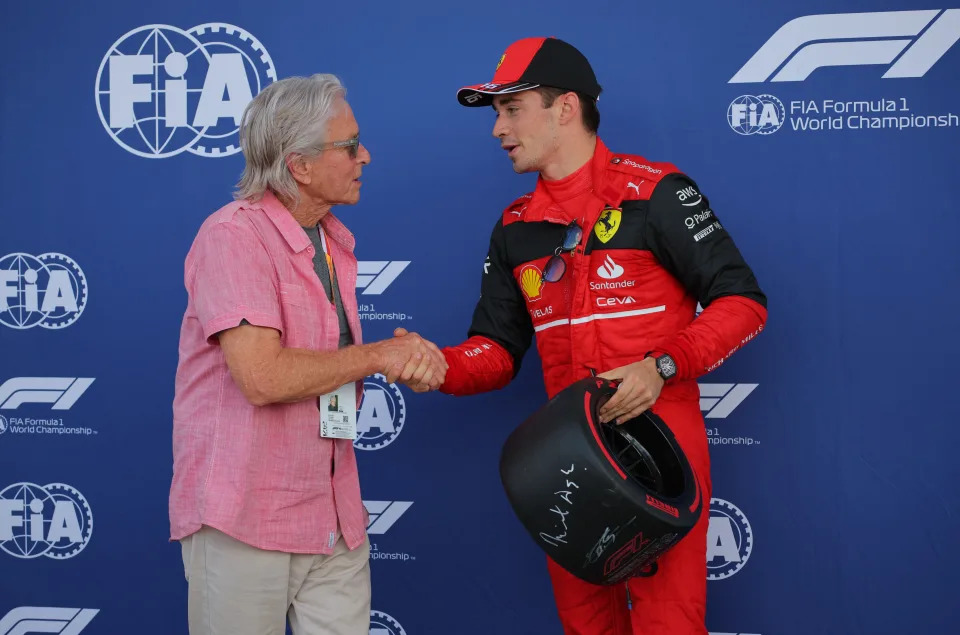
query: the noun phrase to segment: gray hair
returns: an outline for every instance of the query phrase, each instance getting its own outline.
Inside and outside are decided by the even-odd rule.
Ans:
[[[235,199],[259,200],[268,188],[283,197],[299,203],[299,191],[286,163],[286,157],[293,152],[313,157],[325,141],[328,121],[334,115],[338,100],[345,98],[346,90],[336,76],[329,74],[315,74],[309,77],[291,77],[270,84],[251,101],[244,110],[240,131],[240,142],[246,162],[244,170],[234,195]]]

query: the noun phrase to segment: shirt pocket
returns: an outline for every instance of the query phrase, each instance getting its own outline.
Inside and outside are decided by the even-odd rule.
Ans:
[[[313,348],[312,338],[315,330],[313,326],[317,318],[316,314],[318,309],[311,300],[305,288],[296,284],[280,282],[280,301],[282,313],[282,344],[287,347],[298,348]]]

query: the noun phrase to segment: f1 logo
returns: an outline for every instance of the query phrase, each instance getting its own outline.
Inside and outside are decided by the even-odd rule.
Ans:
[[[30,633],[57,633],[61,635],[78,635],[100,611],[96,609],[85,609],[50,607],[18,607],[8,612],[0,621],[0,635],[24,635]]]
[[[387,288],[404,270],[410,263],[410,261],[358,261],[357,288],[363,288],[363,295],[378,295],[383,293]]]
[[[893,63],[884,74],[882,78],[921,78],[960,38],[960,9],[925,10],[811,15],[793,19],[778,29],[727,83],[749,83],[803,81],[818,68],[834,66],[884,65]]]
[[[0,386],[0,409],[13,410],[26,403],[52,403],[51,410],[69,410],[95,380],[94,378],[54,377],[20,377],[9,379]]]
[[[749,384],[743,383],[739,384],[699,383],[700,393],[700,409],[705,413],[705,418],[725,418],[751,394],[758,384]]]
[[[408,509],[412,506],[413,502],[398,501],[362,501],[369,514],[369,523],[367,529],[367,534],[383,534],[387,532]]]

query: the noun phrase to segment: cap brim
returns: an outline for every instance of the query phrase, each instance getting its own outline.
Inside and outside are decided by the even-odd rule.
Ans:
[[[472,107],[487,106],[491,105],[495,95],[519,92],[539,87],[539,84],[534,84],[526,82],[514,82],[500,85],[488,83],[464,87],[458,90],[457,97],[460,104],[465,106]]]

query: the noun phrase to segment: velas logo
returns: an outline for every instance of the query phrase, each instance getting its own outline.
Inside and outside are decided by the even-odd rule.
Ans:
[[[599,218],[594,228],[595,233],[598,239],[603,243],[607,243],[616,233],[621,223],[622,213],[620,209],[605,209]]]
[[[236,26],[222,23],[207,23],[185,30],[174,26],[153,24],[136,28],[121,36],[107,51],[100,64],[95,83],[96,106],[103,126],[114,141],[130,153],[147,158],[166,158],[186,152],[205,157],[223,157],[240,152],[239,131],[243,110],[256,94],[278,78],[270,54],[252,34]]]
[[[357,429],[358,435],[353,444],[356,449],[365,450],[376,450],[384,448],[395,440],[402,431],[406,416],[405,402],[402,394],[396,384],[388,383],[385,376],[379,373],[365,378],[363,398],[357,413]]]
[[[533,302],[538,301],[541,297],[541,291],[543,284],[543,279],[542,272],[535,265],[529,264],[520,269],[520,286],[524,295],[529,302]]]
[[[773,95],[763,94],[759,95],[742,95],[733,100],[728,108],[727,115],[727,120],[731,129],[738,134],[746,136],[757,135],[768,135],[778,131],[786,120],[786,112],[782,102]]]
[[[64,254],[51,252],[38,255],[16,252],[0,257],[0,324],[19,330],[27,329],[37,326],[47,329],[62,329],[74,323],[81,315],[87,303],[88,293],[87,281],[83,271],[75,261]]]
[[[8,612],[0,621],[0,635],[24,635],[28,633],[58,633],[64,635],[77,635],[82,632],[98,613],[100,609],[81,609],[73,608],[24,606],[15,608]]]
[[[406,635],[406,632],[400,624],[391,616],[381,611],[372,610],[371,613],[369,635]]]
[[[887,67],[882,79],[923,77],[960,39],[960,9],[919,10],[809,15],[796,18],[781,26],[736,73],[728,83],[798,82],[806,80],[818,68],[845,66],[882,65]]]
[[[7,486],[0,493],[0,550],[16,558],[30,559],[42,556],[57,560],[72,558],[85,548],[92,536],[93,518],[91,509],[86,499],[77,489],[62,483],[54,483],[41,486],[31,483],[21,482]]]
[[[708,580],[721,580],[732,576],[742,569],[751,555],[753,546],[753,536],[750,524],[743,512],[735,505],[722,499],[712,498],[710,505],[710,513],[707,542],[707,558]]]

